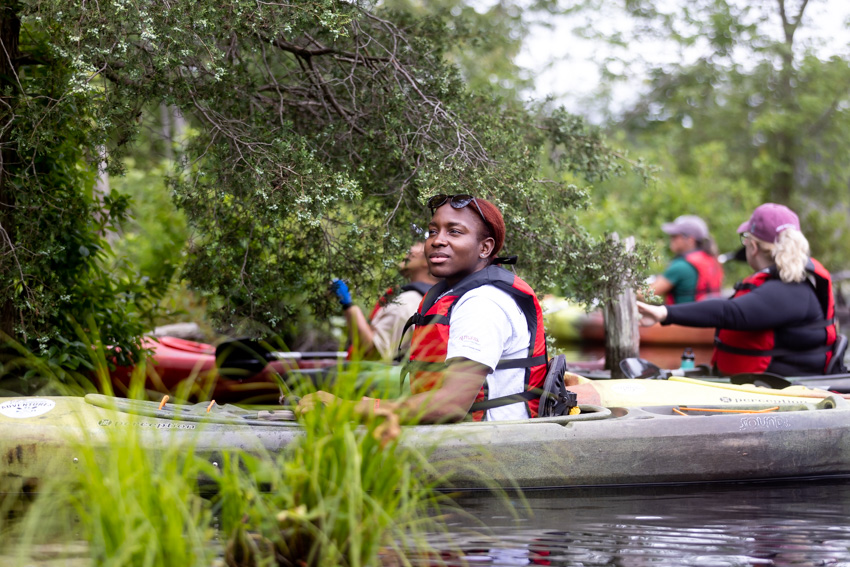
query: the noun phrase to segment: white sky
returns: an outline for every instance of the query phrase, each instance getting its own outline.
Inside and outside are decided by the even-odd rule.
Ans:
[[[603,46],[576,37],[571,30],[585,20],[577,18],[560,17],[551,22],[552,30],[539,25],[533,28],[516,63],[529,70],[534,78],[535,86],[532,96],[537,99],[550,95],[572,112],[594,118],[592,94],[599,81],[598,65],[593,61],[604,56]],[[850,54],[850,0],[810,0],[805,13],[812,26],[800,28],[795,40],[813,37],[825,42],[823,56],[837,53]],[[677,54],[651,42],[629,47],[645,57],[657,61]],[[640,88],[640,83],[623,86],[615,92],[615,101],[625,102],[634,96],[635,90]],[[600,25],[622,29],[629,22],[606,17]],[[762,0],[768,3],[775,12],[775,0]],[[776,34],[782,34],[777,17]]]

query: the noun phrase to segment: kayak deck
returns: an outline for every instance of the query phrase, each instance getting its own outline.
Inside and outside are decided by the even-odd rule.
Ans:
[[[770,400],[725,403],[645,404],[641,407],[607,407],[583,405],[579,415],[517,421],[405,426],[400,443],[425,451],[439,485],[448,489],[593,486],[760,480],[842,474],[850,474],[850,402],[838,396],[787,399],[779,395],[780,404]],[[26,484],[68,473],[82,446],[104,451],[124,437],[154,451],[186,446],[214,461],[224,451],[278,454],[299,437],[301,429],[287,410],[211,404],[180,405],[120,399],[91,394],[83,398],[15,398],[0,400],[0,456],[4,463],[0,479]]]

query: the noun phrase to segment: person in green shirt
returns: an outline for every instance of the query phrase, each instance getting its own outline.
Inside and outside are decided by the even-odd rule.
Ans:
[[[678,216],[673,222],[662,224],[662,231],[670,236],[669,249],[676,255],[663,273],[655,277],[650,286],[656,295],[664,297],[667,304],[676,304],[692,302],[719,296],[723,277],[722,267],[716,257],[716,252],[706,224],[700,217],[693,215]]]
[[[698,278],[697,270],[681,256],[675,256],[661,275],[656,277],[652,285],[655,288],[660,288],[664,279],[669,285],[669,291],[664,294],[656,292],[657,295],[668,296],[672,296],[672,303],[677,304],[682,303],[686,303],[695,301],[695,295]]]

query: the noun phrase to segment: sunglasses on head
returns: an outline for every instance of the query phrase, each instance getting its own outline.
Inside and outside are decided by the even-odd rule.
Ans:
[[[443,194],[439,194],[432,197],[426,202],[433,215],[437,208],[443,205],[448,201],[452,208],[460,209],[468,206],[470,202],[474,204],[486,226],[490,227],[475,197],[467,194],[449,195]]]

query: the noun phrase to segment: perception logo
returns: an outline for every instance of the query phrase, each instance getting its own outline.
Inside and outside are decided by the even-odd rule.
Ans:
[[[115,421],[105,418],[98,421],[98,425],[102,427],[132,427],[148,429],[170,429],[189,430],[197,428],[195,424],[183,422],[153,422],[129,420],[125,421]]]

